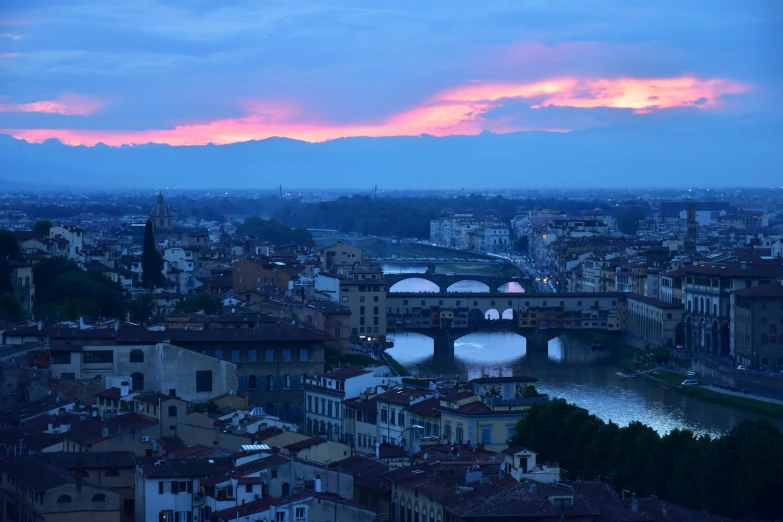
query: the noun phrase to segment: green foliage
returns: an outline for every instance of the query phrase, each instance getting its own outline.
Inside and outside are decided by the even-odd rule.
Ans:
[[[13,322],[19,321],[24,318],[24,311],[18,299],[13,294],[6,292],[0,296],[0,319]]]
[[[634,235],[638,229],[639,225],[639,221],[647,217],[647,213],[642,210],[633,209],[624,212],[617,217],[617,224],[618,230],[624,234],[630,235]]]
[[[62,258],[44,259],[33,267],[33,278],[36,284],[36,305],[33,313],[38,317],[49,321],[72,320],[81,316],[96,317],[122,318],[127,313],[123,288],[98,272],[85,271],[75,263]]]
[[[19,244],[16,239],[10,231],[4,229],[0,231],[0,295],[9,292],[13,292],[12,283],[10,278],[11,270],[9,260],[22,260],[21,250]]]
[[[196,403],[192,404],[192,408],[196,411],[201,413],[218,412],[218,407],[215,403],[209,402],[203,402],[201,403]]]
[[[325,367],[326,371],[340,367],[351,366],[364,367],[370,365],[377,364],[376,360],[370,356],[364,354],[354,353],[345,353],[337,346],[327,346],[325,352]]]
[[[525,446],[539,453],[539,459],[559,462],[571,478],[600,479],[610,482],[617,490],[626,489],[641,497],[655,493],[663,499],[695,509],[705,510],[729,517],[748,517],[754,519],[773,519],[783,512],[783,498],[778,494],[783,486],[783,436],[778,429],[765,421],[743,421],[722,438],[696,437],[688,430],[674,430],[662,437],[649,427],[639,422],[633,422],[623,429],[612,423],[606,423],[584,410],[558,399],[546,404],[534,404],[519,423],[510,444]]]
[[[535,386],[531,385],[526,385],[523,390],[522,395],[522,397],[532,398],[537,397],[543,396],[543,394],[539,393]]]
[[[33,225],[32,230],[40,237],[48,237],[50,229],[53,226],[51,221],[47,220],[39,220]]]
[[[163,265],[163,261],[156,249],[152,224],[150,220],[147,220],[145,228],[145,232],[143,244],[142,261],[142,274],[143,284],[145,288],[150,289],[158,288],[163,286],[165,282],[165,277],[162,273]]]
[[[179,312],[190,313],[198,313],[203,311],[205,315],[214,315],[219,313],[222,309],[222,301],[219,296],[213,294],[201,293],[202,294],[197,294],[179,302],[176,306],[176,310]]]
[[[407,384],[412,386],[416,386],[420,387],[429,388],[429,381],[424,380],[410,377],[403,377],[401,380],[403,384]]]
[[[237,227],[237,235],[241,237],[251,237],[267,241],[275,245],[295,244],[299,246],[304,246],[308,242],[312,240],[312,234],[305,228],[296,228],[292,229],[275,220],[265,220],[256,215],[246,218],[243,223]]]
[[[135,323],[144,324],[147,322],[152,315],[154,308],[154,294],[147,292],[139,294],[127,303],[128,311],[130,315],[130,320]]]

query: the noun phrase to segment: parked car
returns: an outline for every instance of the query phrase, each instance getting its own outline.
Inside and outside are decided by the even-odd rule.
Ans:
[[[747,367],[744,365],[738,365],[737,368],[737,370],[747,370]]]
[[[698,380],[696,379],[687,379],[683,381],[681,385],[684,386],[691,386],[698,385]]]

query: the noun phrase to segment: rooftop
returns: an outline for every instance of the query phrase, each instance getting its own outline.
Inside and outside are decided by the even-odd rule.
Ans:
[[[145,477],[149,479],[182,477],[205,478],[229,472],[234,468],[234,463],[232,459],[225,457],[207,458],[161,459],[163,463],[159,465],[150,464],[138,465]]]
[[[774,284],[768,284],[755,286],[748,288],[736,290],[732,293],[740,297],[753,298],[778,298],[783,297],[783,285],[772,283]]]

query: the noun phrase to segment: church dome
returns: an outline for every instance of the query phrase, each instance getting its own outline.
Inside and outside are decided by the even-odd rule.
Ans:
[[[169,206],[164,202],[164,198],[162,194],[158,194],[157,201],[157,205],[153,206],[150,212],[150,218],[172,217],[172,212]]]

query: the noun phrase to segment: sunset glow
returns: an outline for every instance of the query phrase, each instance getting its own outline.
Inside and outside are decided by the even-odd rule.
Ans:
[[[242,102],[246,115],[239,118],[219,119],[205,123],[181,124],[169,129],[136,130],[42,129],[5,129],[0,132],[31,142],[41,142],[54,137],[67,144],[93,146],[98,143],[114,146],[149,143],[181,145],[225,144],[279,136],[311,142],[321,142],[344,137],[380,137],[429,134],[436,136],[459,135],[475,135],[485,131],[500,133],[533,130],[566,132],[571,129],[554,128],[538,125],[528,126],[510,117],[492,118],[488,113],[511,100],[521,102],[534,110],[552,106],[584,109],[605,108],[630,110],[638,114],[683,107],[709,110],[720,106],[724,95],[742,94],[750,90],[751,86],[724,79],[701,79],[685,76],[677,78],[625,78],[603,79],[555,78],[529,83],[500,83],[472,81],[462,86],[439,91],[418,105],[374,121],[342,122],[324,121],[308,118],[308,112],[297,104],[289,102],[254,100]],[[69,115],[90,115],[102,108],[103,104],[93,99],[70,95],[53,100],[21,104],[0,104],[0,112],[42,112]]]
[[[35,102],[11,104],[7,103],[0,103],[0,112],[21,113],[45,113],[84,116],[94,114],[102,108],[103,104],[98,100],[83,96],[75,95],[65,95],[53,100],[39,101]]]

